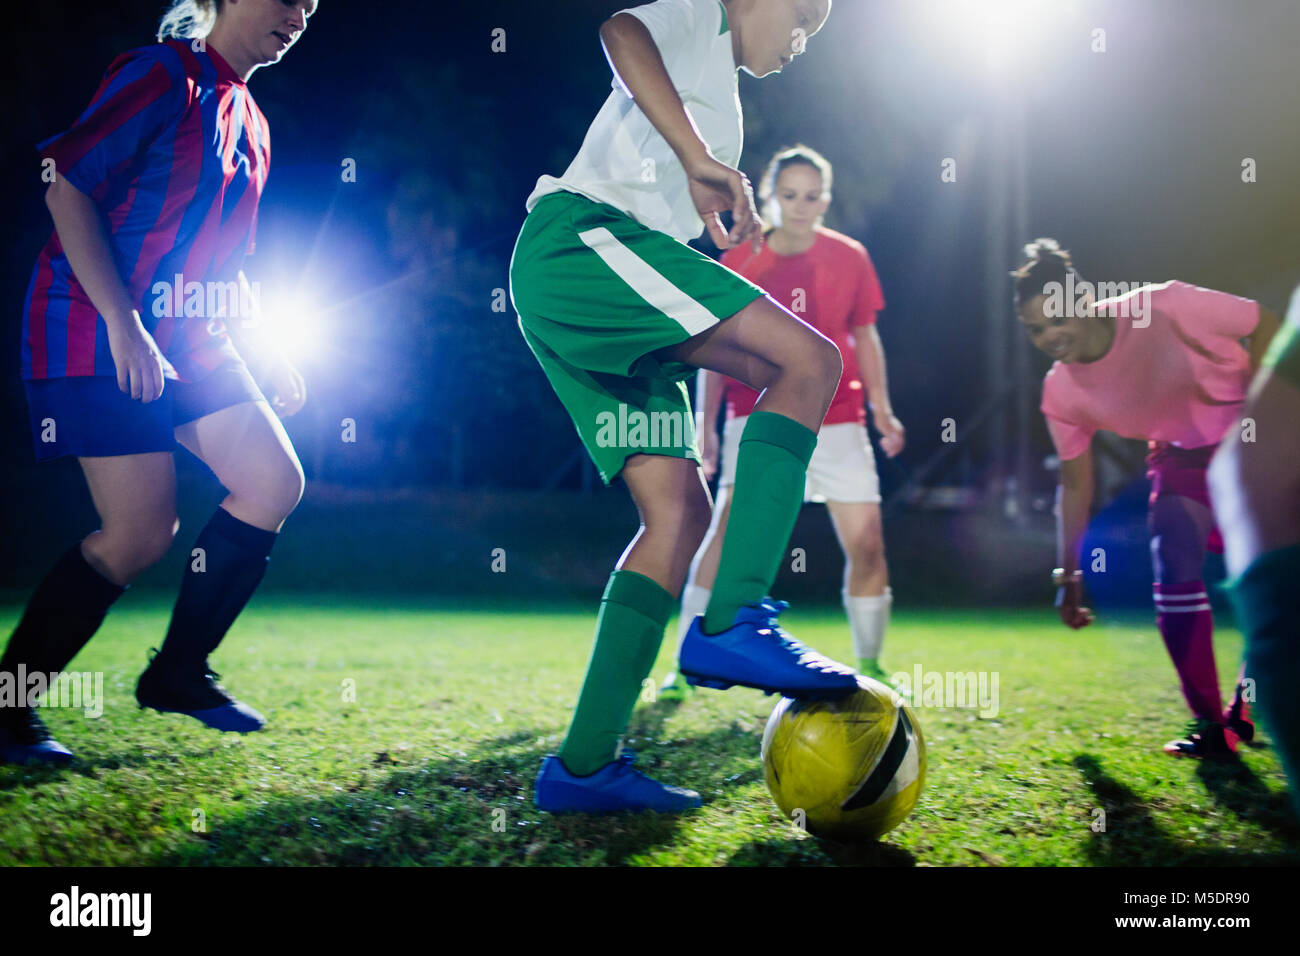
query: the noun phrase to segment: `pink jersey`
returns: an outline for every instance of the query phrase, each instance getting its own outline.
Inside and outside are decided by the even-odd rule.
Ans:
[[[1177,281],[1143,288],[1099,303],[1099,311],[1116,316],[1116,335],[1108,352],[1094,363],[1054,363],[1045,377],[1041,407],[1060,459],[1069,461],[1087,451],[1095,431],[1106,430],[1127,438],[1165,442],[1187,449],[1216,444],[1239,417],[1251,378],[1248,353],[1239,340],[1252,334],[1258,322],[1259,308],[1255,301]],[[1137,296],[1149,295],[1149,312],[1138,319],[1132,313]]]

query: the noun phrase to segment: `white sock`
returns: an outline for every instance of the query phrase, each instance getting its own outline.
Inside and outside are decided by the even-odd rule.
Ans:
[[[888,586],[880,596],[851,596],[846,589],[842,591],[842,599],[849,621],[855,653],[859,659],[877,659],[880,655],[892,603],[892,590]]]
[[[711,596],[711,589],[699,587],[693,584],[687,584],[683,594],[681,616],[679,621],[678,636],[679,647],[695,617],[704,614]]]

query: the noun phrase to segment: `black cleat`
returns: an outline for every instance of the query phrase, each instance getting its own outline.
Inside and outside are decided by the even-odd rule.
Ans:
[[[56,740],[33,708],[26,706],[0,711],[0,763],[9,763],[22,765],[43,763],[57,765],[67,764],[73,757],[72,752]]]
[[[1225,713],[1223,722],[1244,742],[1249,743],[1253,741],[1255,734],[1255,725],[1251,719],[1249,703],[1243,699],[1243,684],[1239,683],[1235,693],[1233,701]]]
[[[217,730],[244,733],[260,730],[266,724],[263,716],[250,707],[234,699],[217,681],[220,677],[206,662],[193,667],[160,666],[160,658],[156,651],[151,656],[151,662],[138,681],[136,695],[138,705],[159,711],[186,714]]]
[[[1230,740],[1223,724],[1210,721],[1203,718],[1198,718],[1188,724],[1187,732],[1184,738],[1171,741],[1162,747],[1165,753],[1175,756],[1206,759],[1231,760],[1237,757],[1234,744]]]

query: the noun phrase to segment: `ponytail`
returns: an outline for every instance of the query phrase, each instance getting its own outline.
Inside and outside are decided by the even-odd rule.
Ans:
[[[173,0],[172,4],[160,20],[157,32],[157,38],[159,42],[174,38],[179,39],[192,39],[206,37],[213,27],[220,7],[220,0]]]

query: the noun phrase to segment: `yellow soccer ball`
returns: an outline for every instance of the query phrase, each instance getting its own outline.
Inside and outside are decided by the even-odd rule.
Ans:
[[[897,826],[910,814],[923,788],[926,759],[925,742],[913,711],[886,685],[859,674],[859,691],[835,701],[799,701],[784,697],[772,711],[765,729],[761,751],[767,786],[781,812],[816,835],[846,843],[876,840]]]

